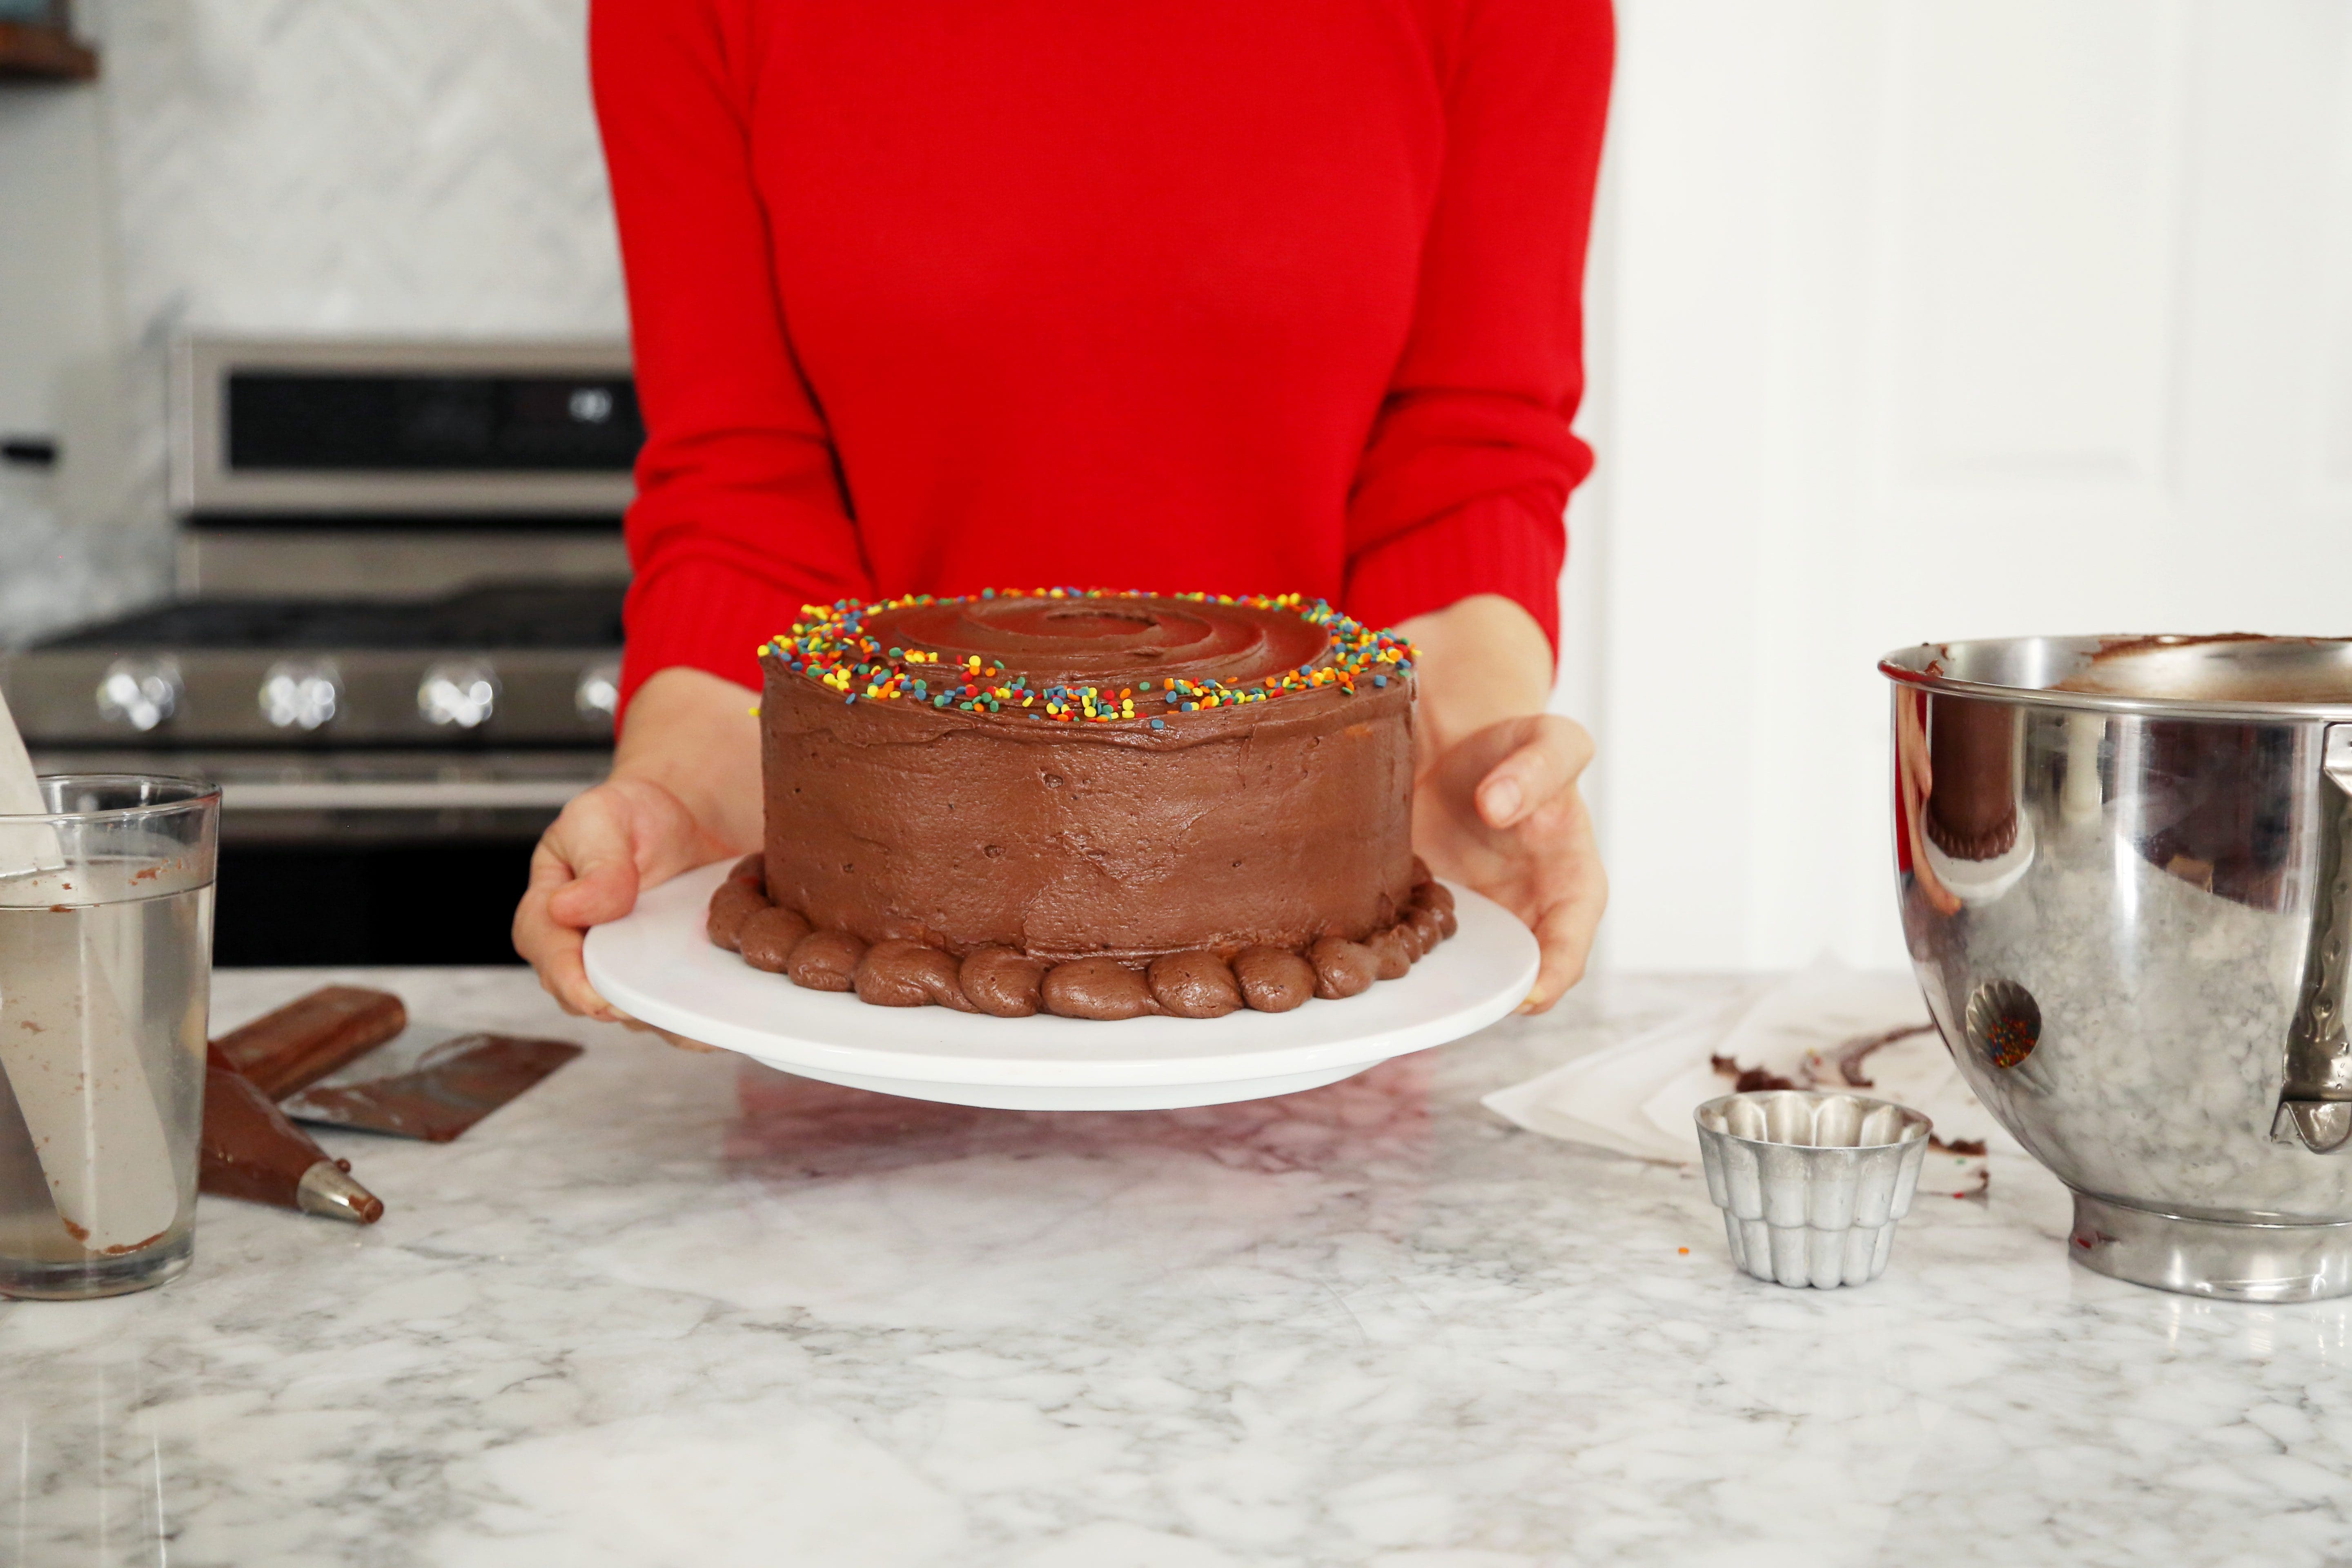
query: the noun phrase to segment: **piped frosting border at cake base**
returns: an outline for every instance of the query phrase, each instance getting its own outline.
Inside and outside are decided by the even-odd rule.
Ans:
[[[1213,1019],[1243,1009],[1285,1013],[1313,998],[1334,1000],[1360,994],[1377,981],[1397,979],[1458,929],[1453,894],[1416,858],[1412,893],[1397,921],[1360,942],[1326,935],[1300,952],[1267,944],[1226,952],[1204,948],[1164,954],[1145,963],[1097,956],[1052,963],[1002,946],[982,947],[961,957],[916,941],[890,940],[869,944],[847,932],[814,930],[802,914],[770,903],[763,886],[762,856],[740,860],[711,897],[705,931],[713,944],[739,953],[748,964],[810,989],[854,993],[866,1004],[892,1006],[937,1005],[1004,1017],[1026,1017],[1044,1012],[1079,1019],[1115,1020],[1150,1015]]]

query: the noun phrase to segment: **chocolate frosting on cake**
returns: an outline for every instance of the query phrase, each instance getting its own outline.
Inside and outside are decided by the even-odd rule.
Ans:
[[[782,639],[764,652],[765,893],[823,932],[845,932],[867,943],[910,941],[960,956],[995,947],[1054,962],[1097,956],[1130,960],[1263,944],[1302,952],[1322,936],[1370,941],[1399,921],[1417,880],[1410,843],[1412,688],[1404,665],[1368,666],[1362,649],[1288,602],[1076,595],[920,601],[863,611],[859,662],[829,663],[806,642]],[[1139,972],[1131,986],[1108,973],[1081,976],[1098,1016],[1150,1005],[1151,987]],[[1227,981],[1186,971],[1185,1007],[1220,1005]],[[1411,961],[1419,931],[1381,938],[1383,968]]]
[[[1328,627],[1310,622],[1295,610],[1216,601],[1116,595],[1056,598],[1017,596],[939,600],[875,612],[863,619],[867,635],[878,642],[943,653],[951,666],[976,656],[1027,677],[1031,688],[1131,688],[1139,678],[1217,683],[1234,689],[1329,659],[1332,639]]]
[[[1933,711],[1930,753],[1931,774],[1926,826],[1928,837],[1946,853],[1965,860],[1992,860],[2013,847],[2017,838],[2015,777],[2016,723],[2012,710],[2001,704],[1948,695],[1937,698]]]
[[[806,989],[853,993],[866,1005],[1111,1021],[1152,1015],[1210,1020],[1239,1011],[1282,1012],[1399,978],[1457,929],[1453,897],[1410,852],[1412,648],[1299,598],[1159,597],[1055,591],[818,607],[763,650],[766,845],[713,892],[709,940]]]

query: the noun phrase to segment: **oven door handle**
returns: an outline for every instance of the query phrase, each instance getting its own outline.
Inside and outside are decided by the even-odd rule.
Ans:
[[[439,810],[518,808],[559,809],[598,781],[576,779],[535,780],[272,781],[229,782],[222,784],[222,809],[226,812],[368,810]]]

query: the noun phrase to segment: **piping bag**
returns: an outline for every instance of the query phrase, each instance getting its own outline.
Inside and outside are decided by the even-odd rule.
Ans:
[[[374,1224],[384,1212],[383,1203],[352,1176],[350,1162],[331,1157],[289,1117],[437,1142],[446,1142],[577,1054],[581,1047],[567,1043],[409,1027],[404,1003],[389,992],[334,984],[316,990],[210,1042],[200,1183],[204,1191],[362,1224]]]
[[[361,1224],[374,1224],[383,1214],[383,1203],[351,1175],[350,1162],[331,1158],[274,1104],[275,1098],[340,1067],[398,1034],[407,1021],[403,1003],[389,993],[348,986],[326,986],[210,1042],[199,1182],[203,1191]]]
[[[8,906],[43,910],[50,918],[9,921],[10,940],[0,951],[0,1059],[65,1229],[89,1252],[104,1256],[125,1254],[162,1238],[178,1214],[179,1195],[168,1139],[126,1009],[120,978],[100,949],[91,917],[100,907],[86,877],[70,871],[52,824],[4,820],[49,813],[19,732],[0,696],[0,879],[13,884]],[[141,973],[136,924],[122,924],[116,957],[130,975]]]
[[[382,1217],[384,1205],[350,1174],[350,1162],[332,1159],[307,1134],[292,1124],[268,1098],[237,1071],[216,1042],[208,1048],[204,1132],[199,1182],[203,1191],[361,1224],[373,1224]]]

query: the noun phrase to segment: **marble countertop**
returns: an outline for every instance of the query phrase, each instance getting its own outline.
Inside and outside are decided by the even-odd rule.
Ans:
[[[835,1089],[559,1016],[520,971],[376,971],[338,975],[399,990],[420,1019],[568,1036],[590,1053],[449,1147],[331,1135],[391,1209],[371,1230],[205,1197],[192,1271],[164,1289],[105,1303],[0,1305],[0,1560],[26,1564],[799,1565],[1158,1568],[1272,1564],[1474,1568],[1588,1562],[1682,1564],[2341,1563],[2352,1556],[2352,1301],[2268,1308],[2201,1301],[2121,1285],[2068,1264],[2060,1189],[2036,1170],[2001,1171],[1989,1200],[1925,1204],[1906,1223],[1885,1277],[1858,1290],[1795,1292],[1735,1274],[1701,1180],[1509,1129],[1476,1096],[1658,1020],[1727,982],[1604,979],[1560,1009],[1325,1089],[1273,1101],[1169,1113],[1011,1113],[938,1106]],[[214,1022],[231,1026],[323,980],[318,972],[219,975]]]

